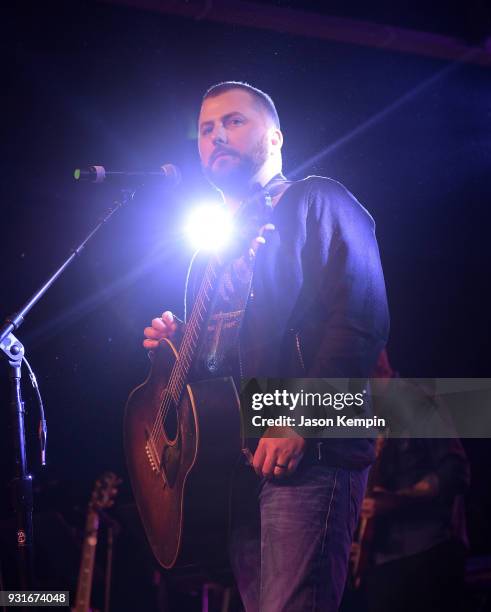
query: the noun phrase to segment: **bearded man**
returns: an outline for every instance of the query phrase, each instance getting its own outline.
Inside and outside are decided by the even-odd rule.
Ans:
[[[263,211],[248,255],[255,262],[250,295],[241,320],[236,362],[226,350],[217,353],[221,374],[228,364],[236,377],[305,378],[368,378],[388,337],[388,317],[385,288],[372,217],[343,185],[331,179],[313,176],[292,183],[282,175],[282,135],[277,111],[269,95],[247,84],[231,81],[212,86],[204,95],[199,116],[198,145],[204,174],[223,196],[224,205],[242,222],[250,209]],[[249,465],[238,466],[234,489],[230,547],[231,563],[246,612],[278,612],[337,611],[345,583],[351,541],[364,493],[369,466],[373,460],[373,441],[366,439],[316,439],[315,443],[293,427],[269,427],[258,441]],[[145,329],[144,348],[155,349],[163,338],[177,337],[184,325],[168,310]],[[185,314],[189,313],[203,269],[198,257],[193,259],[186,287]],[[232,299],[240,278],[240,265],[232,268],[222,300]]]

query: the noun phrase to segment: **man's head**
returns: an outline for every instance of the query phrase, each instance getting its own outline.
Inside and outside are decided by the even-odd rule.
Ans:
[[[281,170],[281,149],[283,138],[280,129],[279,119],[273,102],[267,94],[245,83],[227,81],[211,87],[204,95],[199,117],[198,134],[199,152],[204,173],[211,183],[228,195],[243,196],[253,182],[265,183]]]

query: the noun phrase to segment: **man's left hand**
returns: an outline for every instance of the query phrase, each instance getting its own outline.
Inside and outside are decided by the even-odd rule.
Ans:
[[[253,462],[253,466],[258,476],[268,478],[282,478],[292,474],[296,469],[304,454],[306,443],[305,439],[289,427],[269,427],[263,435],[254,454]]]

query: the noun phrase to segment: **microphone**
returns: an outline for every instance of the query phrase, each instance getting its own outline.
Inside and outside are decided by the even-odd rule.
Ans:
[[[108,171],[102,166],[91,166],[85,169],[76,168],[74,172],[74,178],[78,181],[85,181],[97,183],[101,183],[106,180],[117,179],[123,180],[127,179],[131,181],[135,180],[143,182],[149,179],[163,180],[173,186],[177,186],[181,180],[181,172],[174,164],[165,164],[156,171]]]

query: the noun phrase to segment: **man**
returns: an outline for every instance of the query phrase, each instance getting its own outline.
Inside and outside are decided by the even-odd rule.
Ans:
[[[372,565],[365,577],[365,594],[369,612],[401,611],[417,609],[421,612],[459,612],[464,609],[463,596],[466,551],[468,547],[464,506],[464,495],[470,484],[469,464],[462,444],[457,437],[425,438],[409,435],[412,429],[426,423],[435,433],[448,430],[452,426],[446,409],[427,388],[412,381],[401,379],[393,369],[385,349],[380,355],[374,374],[373,394],[377,414],[386,418],[396,436],[386,440],[377,462],[373,493],[363,501],[361,515],[368,519],[375,517],[376,521],[371,550]]]
[[[235,259],[223,284],[223,303],[239,289],[242,269],[253,266],[252,288],[239,325],[238,375],[282,379],[293,377],[367,378],[388,336],[388,319],[385,290],[372,217],[340,183],[317,176],[291,183],[281,174],[283,138],[276,109],[269,95],[244,83],[224,82],[209,89],[204,96],[199,117],[199,151],[204,174],[222,194],[225,204],[245,227],[252,218],[256,223],[247,249]],[[364,492],[368,468],[374,456],[371,440],[331,440],[314,444],[291,427],[269,427],[259,440],[251,461],[255,474],[248,465],[238,468],[234,497],[230,549],[233,570],[247,612],[335,611],[339,606],[345,580],[351,539]],[[144,348],[155,349],[160,339],[178,334],[182,324],[168,311],[145,329]],[[190,311],[201,268],[195,260],[187,277],[186,312]]]

